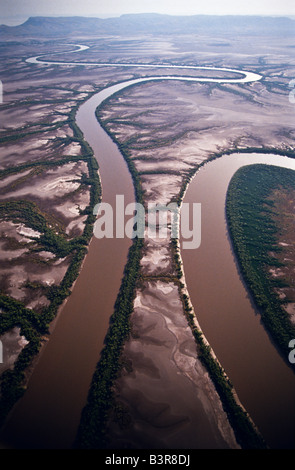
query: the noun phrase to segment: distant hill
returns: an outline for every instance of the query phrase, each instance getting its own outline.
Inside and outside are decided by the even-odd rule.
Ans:
[[[185,16],[175,16],[156,14],[129,14],[107,19],[84,17],[30,17],[23,25],[13,26],[0,25],[0,39],[19,36],[34,37],[44,37],[88,35],[111,34],[121,35],[140,34],[204,34],[217,33],[221,35],[234,34],[269,35],[273,36],[282,35],[295,35],[295,20],[285,17],[236,16],[211,16],[207,15]]]

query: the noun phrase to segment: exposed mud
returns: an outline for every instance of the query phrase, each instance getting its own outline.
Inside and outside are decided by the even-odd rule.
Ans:
[[[238,448],[234,435],[208,374],[197,358],[195,341],[183,313],[182,306],[178,294],[178,286],[170,282],[155,281],[145,283],[137,294],[131,319],[132,327],[132,337],[127,343],[124,349],[124,355],[131,363],[131,370],[124,371],[116,382],[116,391],[123,405],[128,407],[131,422],[121,430],[114,422],[111,429],[112,437],[111,444],[113,448],[121,447],[146,448]]]
[[[244,68],[263,75],[263,81],[243,85],[170,82],[145,83],[126,90],[110,100],[101,110],[100,115],[107,128],[127,150],[139,173],[145,201],[166,204],[178,197],[192,172],[203,162],[218,153],[247,148],[294,149],[294,108],[288,99],[288,82],[294,77],[295,65],[289,38],[236,38],[229,35],[226,41],[192,35],[173,37],[130,37],[128,44],[119,37],[83,38],[83,42],[92,47],[77,54],[73,60],[147,63],[168,60],[170,64],[177,63],[205,66]],[[132,318],[132,336],[125,346],[124,355],[127,366],[115,384],[117,404],[122,403],[128,419],[121,430],[115,415],[109,427],[114,446],[205,448],[239,448],[214,386],[198,359],[194,340],[184,314],[175,276],[169,236],[159,241],[146,238],[144,253],[141,263],[141,283],[136,296]],[[74,109],[93,93],[113,83],[158,73],[156,69],[83,66],[33,65],[23,62],[26,57],[48,53],[50,47],[57,53],[73,46],[38,39],[38,45],[29,38],[16,45],[9,42],[2,44],[3,58],[0,69],[4,90],[4,101],[0,108],[4,129],[0,135],[1,156],[0,170],[15,169],[15,173],[1,173],[1,197],[4,202],[15,200],[33,202],[49,221],[69,239],[81,235],[85,218],[83,211],[89,202],[89,190],[82,180],[83,175],[89,176],[85,158],[86,154],[79,139],[75,138],[71,124]],[[2,292],[41,312],[49,303],[40,285],[59,285],[69,265],[69,257],[55,257],[53,253],[44,249],[34,252],[40,234],[27,225],[8,218],[1,220],[0,235],[1,249],[0,287]],[[50,56],[54,60],[72,60],[66,53]],[[39,287],[32,290],[27,283],[39,281]],[[221,72],[209,72],[210,76],[223,76]],[[206,72],[194,71],[195,77]],[[169,70],[161,69],[161,73],[170,74]],[[44,166],[45,161],[57,166]],[[254,54],[251,40],[256,44]]]

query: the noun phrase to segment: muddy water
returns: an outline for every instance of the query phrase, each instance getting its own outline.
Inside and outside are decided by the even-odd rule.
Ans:
[[[223,225],[224,208],[220,191],[226,191],[229,178],[224,160],[220,160],[221,166],[213,171],[215,175],[212,185],[205,179],[197,183],[199,194],[194,192],[196,177],[187,192],[186,201],[192,195],[194,201],[202,202],[203,220],[203,236],[200,250],[183,252],[187,282],[202,328],[234,384],[242,401],[263,433],[275,447],[288,446],[294,443],[294,378],[273,348],[253,311],[247,295],[238,276]],[[56,322],[50,340],[41,355],[29,382],[27,391],[12,412],[2,433],[1,440],[4,445],[19,448],[70,448],[74,439],[95,366],[101,351],[116,297],[119,289],[130,240],[126,239],[98,239],[93,238],[82,270],[72,292]],[[125,195],[125,204],[134,200],[132,182],[126,165],[117,148],[98,125],[93,112],[104,98],[129,84],[124,83],[101,92],[82,105],[77,116],[77,121],[98,160],[103,187],[103,201],[108,202],[115,208],[115,195]],[[202,201],[201,192],[210,197]],[[212,206],[206,206],[208,200],[215,201]],[[152,77],[131,82],[147,81]],[[231,162],[239,160],[231,156]],[[221,204],[219,213],[217,204]],[[222,284],[227,279],[228,285]]]
[[[202,239],[200,247],[196,250],[182,250],[184,269],[189,291],[201,328],[233,383],[240,399],[267,441],[271,448],[295,448],[295,376],[277,352],[265,331],[240,277],[231,248],[225,221],[225,196],[230,179],[236,170],[245,164],[254,163],[270,163],[295,169],[295,161],[284,157],[253,154],[236,155],[226,156],[205,165],[194,178],[187,191],[184,202],[198,202],[202,204]]]
[[[110,318],[120,285],[130,240],[118,238],[97,240],[94,236],[89,247],[89,252],[71,295],[67,301],[53,328],[49,341],[42,351],[29,382],[25,395],[15,406],[1,432],[0,445],[16,448],[70,448],[74,440],[95,367],[102,349]],[[125,205],[134,200],[132,180],[122,156],[115,145],[98,124],[94,114],[96,108],[104,99],[128,85],[151,80],[174,80],[198,81],[198,78],[164,77],[157,76],[133,80],[110,87],[95,95],[81,106],[77,114],[77,123],[83,132],[86,140],[90,144],[99,163],[101,180],[103,185],[103,201],[115,207],[115,195],[125,195]]]
[[[29,382],[27,391],[22,399],[18,402],[2,432],[1,439],[4,445],[20,448],[67,448],[71,446],[75,437],[82,409],[85,404],[90,382],[103,345],[113,307],[118,293],[130,243],[129,239],[97,239],[93,237],[89,247],[89,252],[73,290],[56,322],[49,341],[43,351]],[[84,104],[80,109],[77,116],[77,123],[83,131],[99,162],[100,174],[103,183],[103,201],[114,205],[115,194],[124,195],[126,204],[134,201],[133,184],[126,164],[115,145],[98,124],[94,116],[95,108],[106,95],[97,95]]]

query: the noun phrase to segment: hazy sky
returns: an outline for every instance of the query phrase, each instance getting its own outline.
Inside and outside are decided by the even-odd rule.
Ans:
[[[270,15],[295,16],[295,0],[246,0],[242,1],[234,0],[78,0],[0,0],[0,23],[9,24],[14,24],[23,22],[30,16],[94,16],[99,17],[118,16],[125,13],[130,13],[153,12],[158,13],[186,15],[195,14],[225,14]]]

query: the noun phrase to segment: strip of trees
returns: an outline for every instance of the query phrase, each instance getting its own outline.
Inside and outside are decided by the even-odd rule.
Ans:
[[[295,337],[295,328],[282,305],[284,301],[280,299],[274,288],[284,286],[284,281],[273,278],[269,273],[269,268],[281,266],[278,260],[273,254],[281,249],[278,244],[277,235],[280,229],[276,224],[272,215],[272,209],[273,203],[269,196],[275,188],[295,188],[295,172],[289,169],[265,165],[249,165],[238,170],[231,180],[227,193],[226,210],[228,225],[233,247],[238,260],[241,272],[260,313],[263,322],[285,359],[288,357],[289,349],[288,345],[290,340]]]
[[[44,307],[40,314],[31,309],[25,308],[24,304],[3,293],[0,293],[0,306],[1,312],[0,335],[15,327],[20,327],[21,335],[25,336],[28,343],[20,353],[12,369],[8,369],[1,374],[0,381],[0,425],[5,419],[10,409],[23,394],[25,390],[25,374],[27,368],[41,348],[44,334],[48,333],[50,324],[56,316],[58,309],[66,298],[71,292],[71,288],[80,271],[81,265],[87,252],[87,247],[93,233],[93,225],[96,219],[93,210],[95,206],[101,199],[101,185],[98,173],[98,164],[89,145],[85,141],[82,133],[75,122],[75,114],[78,106],[71,110],[68,121],[74,133],[74,139],[80,143],[83,155],[79,157],[65,157],[58,160],[31,162],[0,171],[0,178],[11,174],[38,167],[59,166],[72,161],[82,160],[87,162],[88,168],[88,176],[82,175],[81,184],[89,186],[90,196],[90,204],[83,212],[87,217],[82,235],[70,240],[58,225],[45,213],[38,208],[37,204],[24,200],[5,201],[0,204],[0,219],[23,223],[34,230],[38,231],[41,235],[34,240],[35,244],[34,250],[39,251],[44,249],[53,253],[58,257],[69,257],[69,266],[60,284],[51,286],[43,291],[50,301],[49,307]],[[30,286],[35,289],[38,286]]]
[[[124,344],[130,333],[130,316],[133,310],[133,303],[137,282],[140,282],[140,259],[142,255],[143,241],[139,239],[135,239],[131,248],[115,310],[105,342],[105,346],[102,352],[101,358],[97,365],[90,389],[87,402],[83,412],[75,444],[75,448],[105,448],[108,444],[107,426],[110,414],[118,405],[114,399],[113,387],[122,367],[122,352]],[[173,281],[179,285],[180,294],[183,301],[184,310],[196,341],[198,356],[208,371],[216,387],[239,442],[243,448],[265,448],[265,442],[256,430],[247,413],[237,402],[233,392],[233,388],[222,368],[213,356],[210,346],[204,341],[202,333],[195,325],[194,316],[187,295],[182,293],[182,268],[177,239],[171,239],[171,246],[175,271]],[[137,200],[142,203],[144,195],[141,186],[139,175],[131,159],[128,144],[120,144],[104,122],[100,118],[99,107],[96,114],[100,123],[119,148],[129,166],[133,179]],[[196,169],[192,169],[184,181],[182,189],[176,202],[180,204],[187,186]]]
[[[75,444],[75,448],[105,448],[107,444],[106,426],[108,421],[110,412],[114,403],[113,385],[121,369],[121,356],[124,344],[130,333],[130,316],[133,311],[133,306],[136,284],[138,280],[140,268],[140,260],[142,255],[143,239],[135,238],[129,250],[128,259],[125,269],[119,293],[115,304],[113,316],[111,316],[109,329],[105,339],[105,345],[103,349],[93,377],[88,396],[87,403],[83,411]]]

